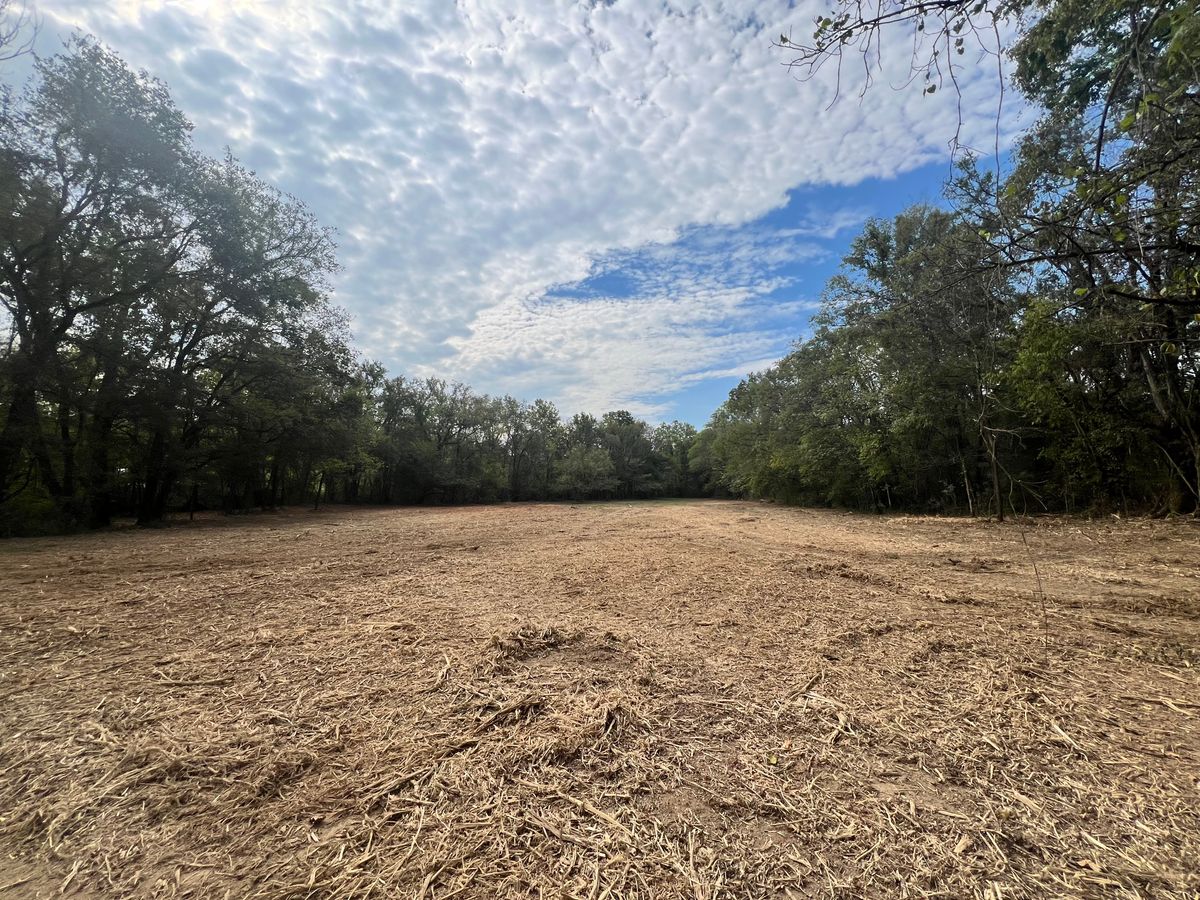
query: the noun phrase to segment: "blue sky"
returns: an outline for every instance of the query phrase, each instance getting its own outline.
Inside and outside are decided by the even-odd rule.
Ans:
[[[771,40],[783,32],[804,33],[824,4],[813,0],[358,0],[40,0],[39,53],[52,52],[74,30],[91,33],[164,81],[195,126],[196,142],[210,153],[232,152],[266,179],[303,200],[340,236],[335,300],[351,313],[357,345],[396,374],[460,379],[486,392],[553,400],[564,414],[625,408],[654,421],[678,417],[701,425],[740,376],[771,364],[802,334],[827,277],[866,216],[891,216],[912,202],[935,200],[949,167],[948,143],[961,123],[953,91],[924,96],[921,83],[908,85],[912,41],[904,34],[885,46],[875,88],[859,98],[856,69],[843,72],[841,99],[833,104],[836,74],[831,68],[805,84],[791,78]],[[996,143],[999,90],[994,61],[972,51],[960,61],[962,140],[989,149]],[[1020,111],[1009,106],[998,121],[1003,145],[1019,126]]]
[[[809,322],[826,281],[836,272],[858,229],[867,218],[887,218],[916,203],[943,204],[942,185],[950,173],[949,158],[888,178],[869,178],[849,186],[806,186],[790,191],[786,204],[736,231],[766,236],[798,230],[805,232],[802,246],[777,257],[765,252],[751,256],[755,263],[747,278],[729,277],[727,255],[717,253],[711,263],[725,272],[727,283],[754,283],[754,279],[776,277],[783,283],[763,294],[753,307],[753,328],[763,333],[767,351],[761,360],[766,364],[786,352],[793,342],[811,333]],[[700,428],[745,373],[740,371],[703,378],[671,392],[663,417],[685,420]],[[583,299],[599,296],[639,296],[638,272],[656,266],[641,253],[600,270],[595,277],[551,289],[547,295]],[[685,258],[695,259],[701,255],[696,246],[707,235],[702,229],[699,235],[686,235],[675,243]],[[729,249],[736,239],[724,233],[717,235],[718,245]],[[827,222],[823,229],[814,234],[813,221]],[[712,339],[719,342],[723,336],[715,334]]]

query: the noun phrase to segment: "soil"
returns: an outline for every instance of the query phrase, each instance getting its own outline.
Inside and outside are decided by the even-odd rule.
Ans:
[[[1200,897],[1200,530],[1194,522],[1040,519],[1001,523],[925,517],[879,517],[736,502],[696,502],[301,511],[0,544],[0,896],[553,898]]]

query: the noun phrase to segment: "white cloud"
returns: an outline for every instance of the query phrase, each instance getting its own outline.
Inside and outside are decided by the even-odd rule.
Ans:
[[[521,395],[546,391],[568,410],[623,408],[655,419],[667,413],[670,394],[705,379],[744,375],[761,368],[784,352],[792,335],[765,327],[765,320],[796,315],[815,306],[814,301],[795,297],[793,280],[779,270],[795,261],[822,257],[826,251],[806,238],[811,229],[711,228],[689,229],[676,241],[611,253],[594,261],[586,281],[533,297],[514,297],[478,312],[468,335],[448,339],[457,365],[481,382],[503,380]],[[605,287],[615,279],[620,288]]]
[[[733,0],[679,3],[668,0],[426,0],[335,4],[273,0],[41,0],[46,43],[77,25],[166,80],[204,145],[215,152],[225,145],[267,178],[305,200],[342,235],[338,300],[353,312],[360,344],[398,372],[432,371],[472,380],[481,389],[548,395],[567,409],[599,409],[623,402],[651,412],[688,381],[768,357],[792,336],[765,331],[754,315],[776,283],[771,269],[804,238],[829,237],[862,219],[854,209],[766,239],[736,230],[786,201],[788,188],[808,184],[851,184],[871,175],[887,177],[943,156],[958,119],[953,97],[891,90],[908,68],[903,44],[891,56],[897,67],[859,103],[843,84],[843,101],[831,107],[833,71],[806,85],[789,78],[769,40],[792,25],[803,30],[823,4]],[[645,277],[634,296],[579,299],[544,294],[552,286],[575,282],[648,243]],[[996,88],[990,68],[963,81],[966,141],[991,146]],[[692,262],[669,258],[671,241],[694,226],[716,226],[685,241]],[[731,272],[718,282],[698,271],[716,260]]]

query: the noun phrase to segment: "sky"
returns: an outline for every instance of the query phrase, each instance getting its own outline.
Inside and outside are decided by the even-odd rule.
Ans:
[[[356,345],[395,374],[463,380],[483,392],[553,400],[564,414],[625,408],[654,422],[678,418],[701,426],[742,376],[767,367],[804,334],[826,281],[867,217],[889,217],[914,202],[937,202],[961,115],[954,91],[925,94],[921,82],[907,85],[911,46],[885,45],[875,87],[859,97],[857,68],[843,72],[839,96],[832,67],[801,83],[783,66],[789,55],[770,45],[781,33],[807,34],[822,4],[776,0],[151,0],[39,0],[38,53],[52,53],[73,32],[90,33],[167,83],[202,149],[218,155],[227,147],[260,176],[304,201],[337,235],[341,270],[334,280],[334,300],[350,312]],[[1008,99],[997,127],[1000,86],[994,59],[962,60],[961,141],[986,150],[1009,141],[1022,115]]]

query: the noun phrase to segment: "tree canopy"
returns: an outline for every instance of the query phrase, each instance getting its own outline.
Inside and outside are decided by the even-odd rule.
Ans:
[[[1009,57],[1018,88],[1042,110],[1037,123],[1018,141],[1006,172],[987,171],[966,155],[947,191],[947,210],[911,209],[889,222],[869,222],[827,290],[816,332],[774,368],[737,388],[701,437],[716,481],[732,490],[818,502],[981,511],[1111,508],[1190,511],[1200,503],[1200,213],[1197,202],[1200,125],[1200,20],[1195,2],[970,0],[921,3],[886,0],[845,0],[817,21],[811,45],[780,36],[802,76],[860,54],[869,71],[877,63],[885,30],[908,30],[914,39],[913,71],[927,78],[927,92],[955,78],[956,61],[972,45]],[[1000,24],[1017,25],[1011,45],[1002,43]]]
[[[27,91],[4,107],[0,135],[0,297],[7,334],[0,350],[0,533],[104,525],[119,513],[149,524],[177,508],[241,509],[329,499],[363,502],[454,502],[561,497],[646,496],[692,489],[685,466],[691,433],[682,425],[658,442],[647,424],[622,411],[597,421],[563,423],[552,404],[478,395],[464,385],[386,377],[381,367],[362,359],[351,345],[346,315],[329,301],[328,278],[336,267],[333,237],[301,202],[264,182],[231,158],[209,159],[192,145],[190,125],[161,82],[129,68],[116,54],[94,41],[80,38],[52,59],[39,60]]]
[[[811,46],[780,36],[804,73],[859,52],[870,71],[885,29],[912,30],[915,68],[932,89],[950,80],[972,40],[1008,57],[1016,86],[1042,111],[1000,170],[961,155],[943,202],[867,223],[826,288],[813,332],[778,363],[738,384],[702,431],[680,422],[651,425],[624,410],[564,419],[552,403],[489,396],[445,380],[393,377],[354,350],[345,313],[330,300],[335,238],[300,201],[267,184],[232,158],[212,159],[195,148],[189,124],[164,85],[91,39],[76,39],[55,57],[38,60],[28,86],[0,109],[0,534],[105,525],[121,514],[151,525],[172,510],[226,510],[328,501],[410,503],[724,495],[860,507],[991,513],[1044,510],[1195,511],[1200,504],[1200,176],[1200,28],[1195,1],[1028,0],[844,0],[818,21]]]

